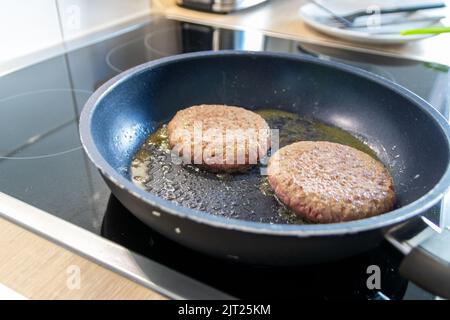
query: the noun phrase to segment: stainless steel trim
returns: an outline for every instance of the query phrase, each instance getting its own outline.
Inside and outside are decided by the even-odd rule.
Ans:
[[[177,0],[177,5],[185,5],[189,3],[189,2],[194,3],[198,3],[206,5],[212,3],[211,8],[212,12],[223,13],[227,13],[248,8],[262,3],[269,0],[212,0],[214,1],[208,0]]]
[[[450,191],[446,193],[447,194],[443,197],[442,204],[440,220],[440,227],[445,229],[449,229],[450,231]]]
[[[234,297],[199,282],[156,262],[135,253],[117,244],[79,227],[54,216],[46,212],[10,196],[0,192],[0,216],[27,229],[92,261],[124,276],[133,281],[173,299],[234,299]]]
[[[230,0],[215,0],[212,6],[212,10],[215,12],[224,13],[245,9],[262,3],[268,0],[234,0],[236,1]]]
[[[195,3],[205,4],[209,4],[213,1],[209,0],[186,0],[188,1],[184,0],[177,0],[177,4],[180,5],[182,5],[186,3],[186,2]]]
[[[389,242],[401,252],[405,255],[407,255],[415,248],[419,247],[429,239],[432,239],[437,233],[441,233],[442,229],[427,218],[421,215],[420,219],[424,228],[421,232],[418,233],[404,232],[404,226],[408,227],[408,222],[405,223],[392,228],[385,234],[385,239]],[[441,217],[445,213],[441,212]]]

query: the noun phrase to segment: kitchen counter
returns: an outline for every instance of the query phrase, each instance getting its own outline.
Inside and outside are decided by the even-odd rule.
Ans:
[[[307,0],[273,0],[253,8],[225,15],[201,12],[180,7],[176,5],[176,0],[153,0],[153,12],[158,11],[167,17],[190,22],[196,22],[218,27],[261,31],[268,35],[290,39],[300,39],[304,43],[319,44],[319,43],[334,47],[393,56],[402,57],[423,61],[432,62],[450,65],[450,34],[444,34],[404,45],[370,45],[346,42],[326,35],[316,31],[303,23],[298,14],[299,9]],[[450,17],[450,7],[446,15]]]
[[[0,294],[0,299],[16,299],[20,297],[27,299],[166,299],[163,296],[97,264],[16,225],[0,217],[0,263],[0,286],[10,289],[10,295]],[[78,274],[80,280],[78,285],[77,278]]]

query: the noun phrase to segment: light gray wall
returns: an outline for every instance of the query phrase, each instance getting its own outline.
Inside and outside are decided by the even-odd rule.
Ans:
[[[55,47],[61,44],[62,40],[71,40],[116,24],[123,23],[128,20],[150,13],[150,0],[29,0],[25,1],[9,0],[0,0],[0,71],[11,68],[33,63],[43,58],[43,53],[50,55],[55,54]],[[20,64],[14,61],[18,60]]]

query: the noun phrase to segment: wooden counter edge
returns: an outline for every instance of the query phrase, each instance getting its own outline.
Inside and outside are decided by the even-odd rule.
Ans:
[[[115,299],[144,299],[161,300],[166,298],[160,294],[138,284],[122,276],[41,237],[0,217],[0,283],[29,299],[98,299],[102,300]]]

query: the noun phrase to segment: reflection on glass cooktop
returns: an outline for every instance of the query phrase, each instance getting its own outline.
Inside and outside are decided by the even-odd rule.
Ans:
[[[316,299],[382,299],[387,297],[391,299],[401,299],[404,295],[409,282],[397,275],[397,269],[402,255],[386,243],[375,250],[358,256],[338,262],[304,267],[278,268],[272,268],[243,265],[209,257],[186,248],[154,232],[127,211],[115,197],[111,196],[104,216],[101,235],[130,249],[201,281],[239,298],[271,299],[289,299],[290,297]],[[372,265],[380,266],[382,291],[368,289],[366,284],[368,277],[367,268]]]
[[[374,298],[374,292],[368,292],[365,283],[367,265],[378,263],[382,268],[384,286],[382,292],[391,299],[403,298],[408,284],[395,273],[400,258],[395,251],[384,245],[372,252],[336,263],[304,268],[280,269],[257,268],[234,265],[202,256],[157,235],[134,218],[113,198],[97,171],[89,162],[80,145],[77,126],[80,112],[89,95],[100,85],[122,71],[144,62],[179,53],[207,50],[228,49],[289,52],[297,54],[307,54],[351,64],[401,84],[421,96],[448,118],[449,76],[448,67],[419,62],[354,53],[265,36],[259,33],[216,29],[207,26],[157,18],[138,28],[128,31],[11,73],[0,78],[0,190],[63,219],[96,233],[219,288],[241,297],[297,296],[330,298]],[[431,298],[429,294],[418,289],[405,294],[412,298]]]

